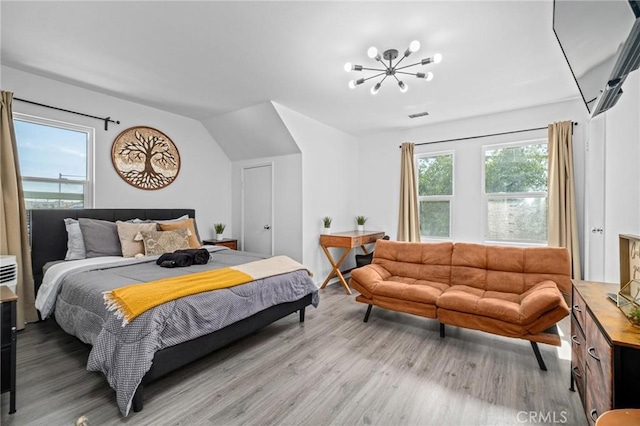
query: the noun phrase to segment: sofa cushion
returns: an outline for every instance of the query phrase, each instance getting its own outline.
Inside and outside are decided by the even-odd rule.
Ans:
[[[552,281],[542,281],[522,295],[504,292],[486,291],[474,287],[462,285],[455,285],[446,290],[437,300],[438,307],[448,310],[467,313],[496,319],[520,325],[526,325],[532,323],[544,314],[564,304],[561,293]]]
[[[401,276],[421,280],[449,284],[451,273],[451,256],[454,245],[450,242],[438,243],[399,242],[395,241],[377,240],[372,263],[381,266],[393,276]]]
[[[391,276],[388,280],[379,282],[376,287],[374,297],[380,296],[389,297],[410,301],[435,305],[438,298],[448,287],[447,285],[440,283],[403,277],[395,277]]]

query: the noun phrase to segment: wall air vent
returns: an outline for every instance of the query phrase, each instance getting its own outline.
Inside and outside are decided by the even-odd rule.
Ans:
[[[429,115],[430,114],[426,111],[423,112],[412,114],[411,113],[408,117],[412,119],[420,117]]]

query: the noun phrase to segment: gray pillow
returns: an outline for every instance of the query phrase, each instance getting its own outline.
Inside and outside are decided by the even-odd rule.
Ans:
[[[64,221],[66,230],[68,234],[68,244],[67,242],[68,249],[64,260],[75,260],[84,259],[87,257],[82,234],[81,231],[78,220],[70,218],[65,218]]]
[[[80,218],[78,219],[86,251],[86,258],[105,256],[122,256],[122,249],[117,230],[116,224],[112,222],[94,219]]]

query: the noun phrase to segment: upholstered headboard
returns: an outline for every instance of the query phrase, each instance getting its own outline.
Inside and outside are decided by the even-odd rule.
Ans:
[[[137,218],[144,219],[157,219],[161,220],[174,219],[184,215],[195,218],[195,210],[191,209],[46,209],[42,210],[30,210],[31,247],[32,263],[36,294],[44,276],[42,270],[45,263],[51,261],[64,259],[67,251],[67,234],[64,222],[64,218],[87,218],[111,221],[122,220],[122,221]]]

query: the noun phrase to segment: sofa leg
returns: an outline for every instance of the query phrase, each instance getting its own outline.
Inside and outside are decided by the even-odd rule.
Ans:
[[[367,321],[368,323],[369,316],[371,312],[372,308],[373,305],[369,305],[366,312],[364,319],[365,324]]]
[[[445,337],[445,325],[442,323],[440,323],[440,337],[443,338]]]
[[[540,369],[544,371],[547,371],[547,369],[536,342],[530,341],[533,350],[539,365]]]

